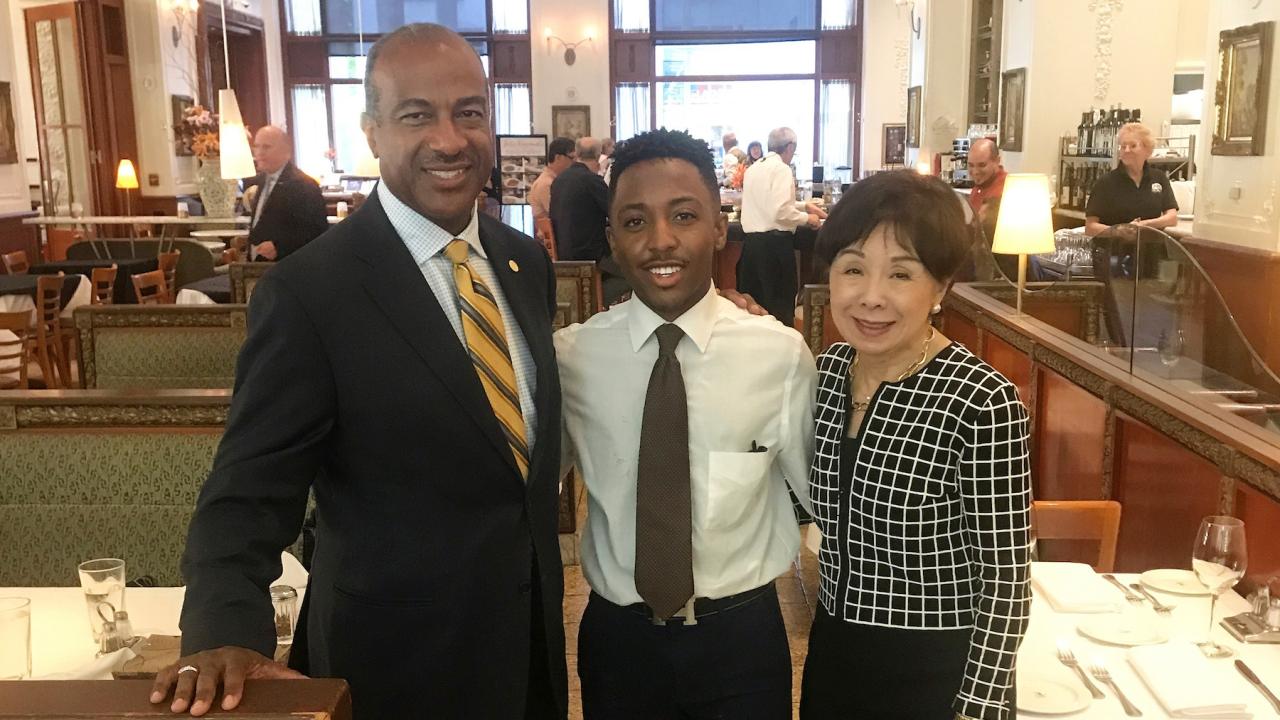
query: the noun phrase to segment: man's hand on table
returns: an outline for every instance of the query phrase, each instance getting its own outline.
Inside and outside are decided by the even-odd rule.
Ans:
[[[245,648],[228,646],[205,651],[181,658],[173,665],[158,673],[152,687],[150,700],[154,705],[163,702],[172,690],[173,696],[170,708],[173,713],[182,713],[189,709],[192,716],[201,716],[212,708],[220,685],[223,690],[222,710],[233,710],[242,699],[245,679],[302,679],[306,676],[256,652]],[[195,667],[195,671],[178,672],[184,667]]]

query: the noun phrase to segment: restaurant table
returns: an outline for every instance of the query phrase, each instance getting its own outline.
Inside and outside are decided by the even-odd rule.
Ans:
[[[182,290],[190,290],[202,293],[217,304],[228,304],[232,302],[232,294],[229,274],[222,273],[183,286]]]
[[[36,274],[25,274],[23,275],[0,275],[0,296],[24,296],[32,301],[32,308],[36,298],[38,280]],[[65,308],[76,294],[80,284],[80,275],[69,274],[64,280],[62,290],[61,305]],[[18,311],[31,308],[11,308],[3,311]]]
[[[158,269],[158,259],[154,257],[142,258],[99,258],[76,260],[65,260],[41,263],[31,266],[29,272],[33,274],[56,274],[62,271],[69,276],[78,275],[90,278],[93,269],[117,265],[118,271],[113,291],[113,300],[115,304],[135,304],[137,300],[131,276]]]

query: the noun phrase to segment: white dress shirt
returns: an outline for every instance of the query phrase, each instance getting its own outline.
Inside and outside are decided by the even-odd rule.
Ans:
[[[719,598],[763,586],[785,572],[800,548],[800,535],[787,483],[806,510],[810,509],[807,476],[812,453],[816,371],[814,359],[800,335],[771,318],[753,316],[718,295],[714,289],[674,322],[685,332],[676,349],[686,390],[688,413],[694,586],[696,597]],[[634,583],[637,471],[643,411],[650,374],[659,352],[654,331],[666,322],[636,298],[555,334],[563,397],[564,469],[576,464],[588,492],[588,513],[581,551],[583,572],[592,589],[609,601],[624,606],[642,601]],[[750,453],[753,443],[765,451]]]
[[[377,196],[391,224],[411,254],[463,346],[466,342],[458,304],[452,263],[442,251],[455,237],[399,200],[385,185],[379,182],[376,188]],[[469,263],[495,297],[505,330],[517,383],[517,392],[526,429],[527,443],[531,453],[534,447],[537,427],[534,397],[536,390],[536,366],[527,342],[488,260],[479,235],[479,220],[473,204],[471,223],[457,236],[470,246]]]
[[[741,222],[744,233],[753,233],[776,231],[791,232],[808,221],[808,215],[796,201],[796,187],[794,177],[789,166],[783,163],[777,153],[769,152],[764,158],[748,167],[744,175],[741,214]]]
[[[256,225],[260,217],[262,210],[266,203],[270,194],[278,180],[284,168],[282,167],[273,173],[267,174],[259,189],[260,191],[256,201],[252,220],[252,224]]]

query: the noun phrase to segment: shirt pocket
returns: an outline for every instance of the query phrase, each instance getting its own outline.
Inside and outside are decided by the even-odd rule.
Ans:
[[[710,529],[729,529],[739,526],[754,515],[758,515],[768,495],[766,490],[772,455],[768,452],[713,452],[709,455],[708,478],[705,490],[706,499],[703,505],[703,527]]]

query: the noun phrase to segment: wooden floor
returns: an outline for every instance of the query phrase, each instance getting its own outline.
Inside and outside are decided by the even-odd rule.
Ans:
[[[802,549],[800,567],[775,581],[787,630],[792,659],[793,675],[792,686],[793,716],[797,718],[801,675],[807,651],[808,636],[817,596],[818,570],[816,556]],[[579,621],[585,608],[590,590],[582,575],[580,565],[566,565],[564,571],[565,586],[564,613],[569,681],[569,720],[582,719],[580,691],[577,673],[577,641]]]

